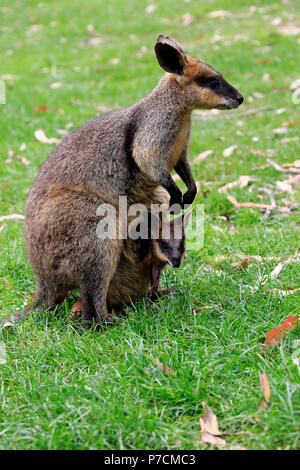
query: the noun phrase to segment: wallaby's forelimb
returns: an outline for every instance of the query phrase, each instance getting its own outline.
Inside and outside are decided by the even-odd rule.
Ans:
[[[178,162],[174,169],[186,185],[188,190],[183,196],[183,205],[191,205],[194,200],[196,196],[197,192],[197,188],[193,177],[191,171],[189,164],[185,156],[178,161]]]
[[[157,297],[157,291],[159,283],[161,271],[161,269],[159,265],[155,263],[151,265],[150,270],[150,274],[151,288],[149,292],[149,303],[151,304]]]

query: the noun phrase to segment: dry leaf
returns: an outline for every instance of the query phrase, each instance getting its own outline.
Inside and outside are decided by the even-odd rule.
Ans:
[[[43,129],[38,129],[34,131],[34,135],[37,140],[42,143],[49,144],[59,144],[61,141],[62,140],[54,137],[50,138],[47,138]]]
[[[269,151],[269,152],[267,151],[265,152],[261,150],[257,150],[251,149],[250,152],[255,155],[265,156],[270,157],[273,155],[273,152]]]
[[[46,105],[37,105],[39,106],[35,106],[34,111],[35,112],[44,112],[49,110],[54,111],[54,108],[50,107],[49,107]]]
[[[54,83],[50,84],[50,88],[52,89],[56,89],[61,87],[64,85],[60,82],[52,82]]]
[[[221,433],[218,427],[217,417],[214,414],[209,406],[204,402],[202,404],[205,410],[203,418],[201,416],[200,419],[200,424],[202,432],[203,432],[205,431],[220,437]]]
[[[227,195],[227,199],[236,207],[249,207],[247,208],[253,207],[265,209],[275,209],[276,207],[277,206],[267,204],[263,204],[259,203],[248,202],[238,203],[238,201],[232,196],[231,195]]]
[[[220,193],[226,192],[229,189],[234,189],[232,188],[238,187],[243,188],[247,186],[251,180],[251,177],[246,175],[241,175],[238,180],[233,182],[228,183],[217,190]]]
[[[281,128],[277,128],[273,129],[273,133],[276,135],[281,135],[290,131],[289,130],[287,127],[279,127]]]
[[[14,324],[10,321],[5,321],[2,325],[2,326],[4,329],[8,329],[14,326]]]
[[[215,307],[212,306],[202,306],[204,307],[200,307],[198,308],[193,310],[193,312],[194,314],[199,312],[200,311],[208,309],[211,309]]]
[[[299,121],[286,121],[288,122],[283,122],[282,125],[284,127],[288,126],[289,127],[294,126],[299,124]]]
[[[149,359],[158,367],[167,375],[171,375],[175,377],[176,373],[175,371],[171,369],[167,366],[166,366],[161,363],[156,359],[149,356],[145,356]]]
[[[289,184],[281,181],[277,181],[276,184],[276,188],[279,192],[283,192],[292,193],[293,191],[292,186]]]
[[[155,11],[156,7],[157,6],[153,4],[149,4],[146,8],[146,12],[149,13],[151,13]]]
[[[284,338],[286,335],[286,331],[296,328],[298,319],[299,318],[296,314],[296,316],[291,316],[287,317],[283,323],[278,327],[270,330],[266,335],[263,347],[262,346],[262,351],[266,350],[264,349],[269,349],[273,347],[280,342],[281,338]]]
[[[102,42],[102,38],[101,38],[97,36],[95,37],[91,37],[88,42],[89,45],[92,46],[97,46]]]
[[[233,145],[227,148],[223,151],[223,155],[224,157],[228,157],[232,154],[234,150],[238,148],[238,145]]]
[[[120,58],[113,58],[111,59],[107,62],[111,65],[118,65],[120,62]]]
[[[213,150],[208,150],[201,152],[193,161],[193,163],[199,163],[206,159],[207,157],[213,153]]]
[[[189,13],[187,13],[183,15],[182,27],[183,26],[185,27],[190,25],[195,19],[196,18]]]
[[[231,17],[232,15],[233,14],[229,11],[223,10],[217,10],[215,11],[209,12],[207,16],[211,18],[220,18]]]
[[[297,141],[299,140],[299,136],[294,136],[292,137],[287,137],[282,139],[281,138],[279,142],[282,143],[288,143],[293,141]]]
[[[202,442],[203,442],[215,445],[226,446],[226,441],[220,437],[222,432],[219,431],[217,418],[214,414],[211,409],[206,403],[207,402],[202,402],[202,405],[205,411],[204,416],[199,418],[202,435]]]
[[[217,436],[215,436],[206,432],[202,432],[202,442],[204,443],[208,443],[214,445],[218,445],[223,447],[226,445],[226,441],[223,439]]]
[[[15,153],[14,151],[10,150],[9,149],[8,154],[10,157],[14,157],[15,158],[21,162],[26,165],[29,165],[29,160],[24,157],[21,156]]]
[[[299,292],[300,292],[300,288],[292,289],[288,290],[284,290],[275,288],[271,290],[273,293],[279,295],[279,297],[283,297],[294,294],[294,293]]]
[[[300,160],[298,159],[291,163],[287,163],[281,165],[284,167],[293,167],[300,168]]]
[[[0,218],[0,222],[7,220],[18,219],[24,219],[26,218],[22,215],[18,214],[9,214],[11,215],[1,216]]]
[[[300,28],[298,27],[294,24],[289,22],[285,25],[279,26],[277,28],[277,32],[280,34],[287,36],[292,36],[299,35],[300,33]]]
[[[265,373],[261,373],[260,376],[262,384],[263,390],[263,401],[259,408],[260,410],[264,408],[267,409],[269,401],[270,401],[270,387],[268,379],[266,374]]]

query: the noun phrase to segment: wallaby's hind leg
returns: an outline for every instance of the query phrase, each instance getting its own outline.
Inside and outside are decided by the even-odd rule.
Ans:
[[[27,307],[21,312],[15,315],[14,314],[14,318],[20,320],[25,320],[28,315],[32,310],[36,310],[43,307],[46,309],[55,306],[59,304],[63,301],[66,296],[66,291],[64,288],[57,285],[54,289],[47,286],[43,286],[39,282],[37,290],[34,294],[32,299]]]
[[[101,322],[112,322],[112,317],[108,314],[107,303],[107,296],[109,285],[117,266],[123,243],[118,240],[102,240],[98,258],[93,260],[93,266],[89,265],[88,268],[88,280],[86,277],[81,280],[80,287],[83,299],[82,302],[82,325],[84,328],[88,328]]]

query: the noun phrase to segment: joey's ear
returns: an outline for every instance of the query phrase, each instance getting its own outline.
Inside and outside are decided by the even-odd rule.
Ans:
[[[192,211],[192,209],[190,210],[182,216],[182,226],[184,231],[185,231],[191,219]]]
[[[160,35],[158,38],[154,48],[157,60],[159,64],[166,72],[173,73],[179,75],[183,75],[183,70],[187,62],[185,53],[179,45],[174,41],[166,36]]]

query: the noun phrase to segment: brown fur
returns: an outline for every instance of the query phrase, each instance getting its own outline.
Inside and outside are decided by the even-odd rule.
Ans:
[[[109,201],[117,205],[119,196],[127,195],[130,203],[144,203],[148,207],[154,197],[154,192],[159,184],[170,193],[170,203],[191,204],[196,194],[196,187],[187,159],[191,111],[196,108],[215,107],[237,107],[240,94],[209,66],[205,66],[205,72],[217,77],[222,83],[222,93],[215,93],[204,84],[200,86],[195,82],[197,73],[203,73],[204,65],[186,55],[178,44],[166,37],[160,36],[155,46],[158,63],[168,72],[149,96],[129,107],[93,119],[64,138],[60,145],[54,150],[43,165],[30,191],[25,210],[25,235],[28,257],[35,271],[38,283],[36,306],[42,303],[48,307],[61,301],[72,288],[81,288],[83,296],[83,325],[109,319],[107,308],[108,289],[125,245],[122,240],[99,240],[95,231],[100,218],[96,213],[98,206]],[[185,183],[188,190],[183,196],[169,173],[174,168]]]

